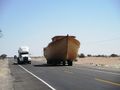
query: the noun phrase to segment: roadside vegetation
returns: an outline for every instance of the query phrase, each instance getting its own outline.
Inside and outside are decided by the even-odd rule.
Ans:
[[[83,53],[79,54],[78,55],[79,58],[92,57],[120,57],[120,55],[116,54],[106,55],[92,55],[90,54],[86,55]]]
[[[7,56],[6,54],[2,54],[1,56],[0,54],[0,59],[4,59],[8,57]]]

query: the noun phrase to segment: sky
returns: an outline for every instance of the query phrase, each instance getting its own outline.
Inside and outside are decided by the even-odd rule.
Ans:
[[[43,56],[43,48],[47,46],[51,41],[51,38],[57,35],[67,35],[67,34],[76,36],[76,39],[80,41],[81,45],[78,53],[84,53],[85,55],[89,54],[96,55],[100,54],[101,55],[109,55],[114,53],[120,55],[120,1],[118,0],[0,0],[0,30],[2,30],[3,37],[1,38],[0,39],[0,54],[6,53],[8,56],[12,56],[17,55],[17,51],[20,46],[29,46],[30,48],[30,54],[33,56]]]

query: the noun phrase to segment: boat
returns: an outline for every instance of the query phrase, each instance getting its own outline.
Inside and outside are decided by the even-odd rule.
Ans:
[[[44,48],[44,55],[47,61],[47,64],[57,65],[59,64],[66,65],[66,63],[70,66],[74,65],[73,64],[73,61],[77,59],[76,58],[78,54],[78,50],[80,46],[80,42],[77,40],[75,36],[71,36],[67,35],[65,36],[55,36],[52,38],[52,42],[49,43],[47,47]]]

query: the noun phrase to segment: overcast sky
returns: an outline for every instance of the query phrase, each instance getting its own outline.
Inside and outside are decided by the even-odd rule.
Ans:
[[[120,55],[120,1],[118,0],[0,0],[0,29],[1,29],[4,36],[0,39],[0,54],[6,53],[9,57],[10,56],[17,54],[17,51],[20,46],[29,46],[31,55],[36,56],[42,56],[43,54],[43,48],[47,46],[50,41],[51,43],[51,38],[56,35],[67,35],[67,34],[76,36],[76,40],[77,39],[81,42],[81,46],[79,50],[79,55],[80,53],[91,54],[105,54],[109,55],[110,54],[115,53]]]

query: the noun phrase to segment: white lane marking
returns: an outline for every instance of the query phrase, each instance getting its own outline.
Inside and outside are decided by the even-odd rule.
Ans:
[[[54,88],[49,84],[42,79],[37,76],[23,67],[24,66],[19,65],[20,67],[33,76],[45,84],[50,88],[53,90],[57,90]]]
[[[111,74],[116,75],[120,75],[120,73],[115,73],[107,71],[96,70],[94,69],[87,68],[85,69],[76,67],[76,69],[80,69],[92,71],[95,71],[103,73]],[[73,68],[74,68],[74,67],[73,66]]]

